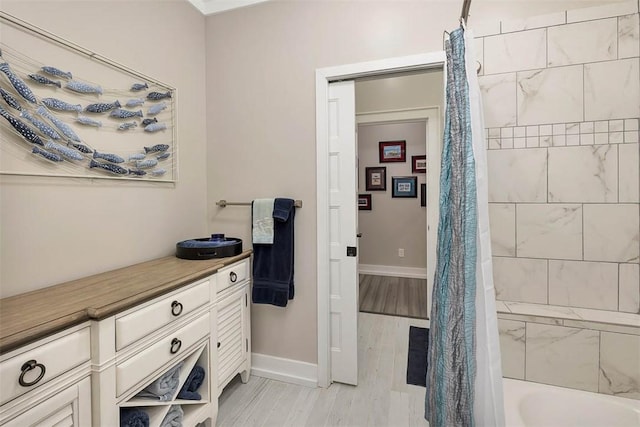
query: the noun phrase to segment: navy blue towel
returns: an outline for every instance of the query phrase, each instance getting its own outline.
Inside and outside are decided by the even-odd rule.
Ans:
[[[269,304],[285,308],[289,300],[294,299],[294,226],[295,212],[294,199],[276,198],[274,202],[274,239],[273,244],[253,244],[253,278],[252,301],[257,304]]]
[[[188,376],[184,384],[177,397],[180,399],[191,400],[201,400],[201,395],[197,391],[204,382],[205,374],[205,370],[200,366],[196,365],[191,371]]]
[[[149,427],[149,417],[147,413],[143,410],[134,406],[129,408],[120,408],[120,427]]]

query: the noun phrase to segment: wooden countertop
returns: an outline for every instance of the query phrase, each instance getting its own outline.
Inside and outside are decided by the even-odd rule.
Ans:
[[[0,355],[33,341],[91,319],[100,320],[178,288],[193,281],[212,275],[221,268],[250,256],[252,250],[245,250],[238,256],[205,260],[186,260],[171,256],[157,259],[71,281],[50,287],[6,298],[0,300]]]

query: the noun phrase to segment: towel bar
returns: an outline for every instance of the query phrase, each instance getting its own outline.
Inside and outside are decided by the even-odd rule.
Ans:
[[[227,206],[251,206],[252,202],[229,202],[225,200],[220,200],[216,202],[216,205],[223,208]],[[294,205],[297,208],[302,208],[302,200],[295,200]]]

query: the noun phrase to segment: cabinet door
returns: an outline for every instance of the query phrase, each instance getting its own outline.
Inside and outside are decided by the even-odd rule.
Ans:
[[[86,378],[51,397],[37,404],[31,409],[5,424],[4,427],[46,427],[50,426],[71,427],[80,427],[91,426],[91,402],[90,379]]]
[[[218,326],[217,337],[218,335],[218,381],[220,391],[236,373],[238,368],[247,357],[248,347],[248,343],[246,332],[245,310],[247,309],[248,299],[246,288],[244,287],[240,291],[235,293],[220,301],[217,306]]]

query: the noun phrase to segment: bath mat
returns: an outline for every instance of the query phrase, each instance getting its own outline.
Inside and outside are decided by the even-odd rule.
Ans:
[[[429,329],[412,326],[410,326],[409,335],[407,373],[406,378],[407,384],[416,385],[426,387],[427,359],[427,352],[429,337]]]

